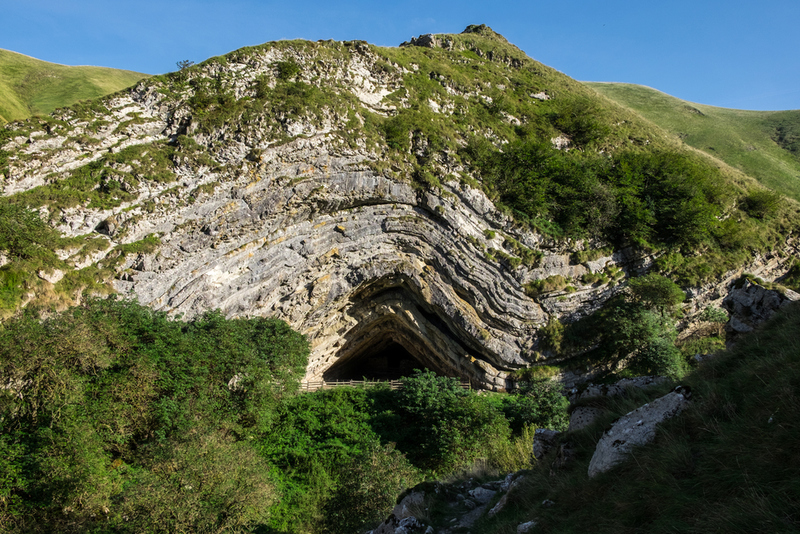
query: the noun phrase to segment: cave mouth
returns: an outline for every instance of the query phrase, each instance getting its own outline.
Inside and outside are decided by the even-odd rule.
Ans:
[[[328,381],[371,380],[398,380],[404,377],[413,375],[415,369],[424,369],[429,368],[399,343],[391,340],[387,342],[381,342],[373,346],[359,355],[335,364],[323,374],[323,380]]]

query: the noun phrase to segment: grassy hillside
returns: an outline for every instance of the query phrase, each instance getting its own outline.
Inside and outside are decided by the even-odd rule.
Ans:
[[[703,365],[683,381],[693,389],[692,405],[685,413],[662,426],[654,443],[637,450],[627,462],[591,480],[586,475],[595,444],[604,430],[616,418],[669,390],[669,384],[647,397],[639,391],[624,399],[593,398],[593,405],[609,410],[594,426],[564,436],[564,442],[571,442],[577,451],[570,468],[551,470],[548,457],[532,472],[523,491],[514,495],[515,506],[508,506],[506,513],[484,521],[471,531],[483,533],[511,533],[521,521],[538,520],[538,532],[691,533],[754,533],[797,532],[800,527],[800,428],[795,414],[800,407],[800,349],[795,333],[800,325],[800,306],[794,304],[735,347]],[[545,498],[554,501],[552,508],[540,505]]]
[[[527,454],[532,445],[532,426],[565,427],[567,401],[551,386],[540,382],[514,395],[482,395],[461,388],[458,381],[426,372],[404,379],[404,390],[340,388],[298,395],[298,384],[310,354],[307,339],[279,320],[259,318],[225,320],[219,312],[209,312],[191,321],[172,320],[135,302],[111,298],[92,300],[42,321],[30,316],[16,318],[0,326],[0,374],[9,385],[0,389],[0,532],[17,533],[216,533],[225,532],[354,534],[386,517],[398,492],[426,477],[446,475],[479,459],[504,472],[529,465]]]
[[[109,246],[93,234],[67,239],[49,235],[49,247],[40,247],[38,219],[19,216],[19,210],[45,208],[54,224],[66,208],[111,209],[122,219],[120,236],[143,215],[124,216],[134,208],[139,182],[176,183],[179,161],[216,168],[222,181],[236,179],[238,166],[218,164],[229,141],[208,142],[224,130],[235,131],[249,143],[253,159],[260,157],[260,146],[289,142],[297,137],[288,127],[298,123],[315,130],[329,124],[331,138],[354,150],[371,154],[370,168],[390,178],[410,181],[421,189],[439,189],[443,181],[459,179],[486,192],[490,199],[523,227],[560,239],[592,239],[594,244],[622,249],[629,246],[660,252],[656,269],[684,286],[700,285],[748,262],[754,255],[779,249],[800,224],[797,209],[725,163],[690,147],[633,111],[603,97],[590,88],[530,58],[486,26],[475,26],[458,35],[438,35],[442,46],[385,48],[358,42],[280,41],[238,50],[180,71],[146,81],[162,96],[163,105],[191,113],[193,130],[181,137],[104,153],[100,159],[66,172],[46,184],[1,199],[0,228],[25,228],[0,243],[11,261],[0,269],[0,309],[8,315],[26,302],[27,294],[41,294],[40,270],[68,272],[53,288],[59,306],[84,291],[96,291],[115,277],[126,247],[139,247],[134,242],[116,248],[103,263],[75,272],[50,249],[85,247],[75,255]],[[113,120],[108,99],[98,99],[88,106],[77,106],[0,131],[0,167],[0,173],[13,177],[31,156],[22,148],[4,144],[3,139],[29,135],[46,124],[47,135],[68,139],[53,154],[73,148],[90,151],[99,142],[82,130],[78,136],[74,124]],[[382,100],[390,112],[379,112],[363,104],[353,87],[336,79],[336,70],[356,57],[370,68],[370,75],[396,89]],[[505,262],[513,272],[536,255],[519,247],[513,257],[506,252],[487,251],[493,260]],[[258,64],[268,53],[284,60],[269,63],[257,73],[239,66]],[[790,121],[783,131],[787,158],[795,145]],[[190,190],[167,189],[162,195],[180,194],[183,202],[194,202]],[[568,142],[568,151],[553,145],[556,139]],[[131,173],[120,174],[119,165],[129,165]]]
[[[50,63],[13,52],[0,49],[0,124],[10,121],[24,119],[34,115],[48,114],[57,108],[73,104],[81,100],[97,98],[120,90],[132,85],[147,76],[136,72],[92,66],[67,66]]]
[[[784,111],[750,111],[721,108],[687,102],[645,86],[617,83],[586,83],[592,88],[614,101],[635,111],[662,128],[679,137],[686,143],[723,161],[760,181],[764,185],[800,201],[800,110]]]

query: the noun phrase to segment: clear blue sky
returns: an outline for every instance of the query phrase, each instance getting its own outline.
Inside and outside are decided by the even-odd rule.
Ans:
[[[313,0],[0,0],[2,17],[0,47],[49,61],[71,65],[99,65],[155,74],[175,70],[177,60],[199,61],[245,46],[287,38],[351,40],[360,39],[390,47],[421,33],[459,33],[469,24],[487,24],[532,57],[581,81],[616,81],[643,84],[692,102],[743,109],[800,109],[800,0],[764,0],[760,2],[733,0],[624,0],[470,1],[405,0],[401,2]]]

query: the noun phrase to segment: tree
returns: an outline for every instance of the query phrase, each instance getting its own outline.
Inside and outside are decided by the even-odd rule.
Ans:
[[[188,60],[181,60],[176,63],[180,70],[184,70],[194,65],[195,63],[194,61]]]

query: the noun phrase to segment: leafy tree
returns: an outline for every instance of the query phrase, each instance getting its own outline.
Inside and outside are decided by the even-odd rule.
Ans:
[[[43,320],[27,313],[0,326],[0,374],[8,386],[0,390],[0,447],[5,463],[0,483],[0,516],[21,531],[86,532],[108,527],[114,531],[205,532],[254,527],[266,520],[266,514],[276,495],[266,463],[259,458],[249,439],[271,423],[276,403],[296,386],[309,351],[305,338],[278,321],[260,318],[227,320],[218,312],[210,312],[190,322],[174,321],[135,302],[111,299],[89,299],[83,304]],[[230,381],[239,374],[240,383]]]
[[[521,382],[519,388],[512,393],[503,397],[502,410],[514,434],[519,436],[526,426],[559,430],[565,430],[569,422],[567,411],[570,402],[561,394],[559,386],[549,379],[541,379],[530,382]]]
[[[685,299],[685,294],[673,281],[666,277],[655,273],[651,273],[640,277],[630,279],[628,285],[633,301],[638,303],[647,309],[652,309],[664,314],[668,314],[674,311],[679,304]]]
[[[403,378],[404,387],[400,392],[397,409],[403,418],[405,424],[414,429],[413,433],[396,442],[399,449],[406,453],[413,464],[432,471],[446,470],[469,464],[484,446],[496,435],[508,434],[509,428],[500,411],[490,404],[460,387],[459,379],[439,376],[430,370],[417,370],[414,376]]]

